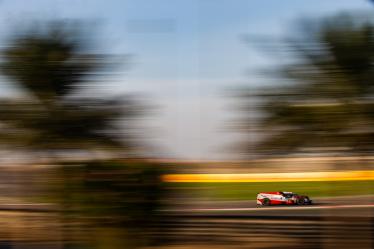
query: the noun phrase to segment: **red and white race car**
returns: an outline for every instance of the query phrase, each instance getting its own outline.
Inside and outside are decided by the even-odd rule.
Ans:
[[[312,204],[312,200],[307,196],[304,196],[296,194],[292,192],[262,192],[257,194],[257,205],[308,205]]]

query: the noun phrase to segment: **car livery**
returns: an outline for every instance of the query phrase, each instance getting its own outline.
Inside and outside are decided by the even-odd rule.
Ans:
[[[257,194],[257,205],[266,205],[264,206],[273,205],[308,205],[312,204],[312,200],[307,196],[299,195],[295,193],[291,192],[262,192]]]

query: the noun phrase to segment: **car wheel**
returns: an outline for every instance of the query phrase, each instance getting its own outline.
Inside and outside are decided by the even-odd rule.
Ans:
[[[300,198],[297,203],[299,205],[304,205],[305,203],[305,199],[304,198]]]
[[[307,196],[303,198],[305,203],[305,204],[309,204],[310,206],[311,202],[311,199],[310,201],[309,196],[308,198]]]
[[[263,205],[265,206],[269,206],[270,204],[270,199],[266,198],[263,200]]]

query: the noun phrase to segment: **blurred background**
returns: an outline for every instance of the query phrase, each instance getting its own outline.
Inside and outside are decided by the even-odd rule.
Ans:
[[[323,0],[307,1],[285,0],[187,0],[117,0],[52,0],[0,0],[0,249],[64,249],[165,248],[169,249],[212,248],[374,248],[374,2],[366,0]],[[289,191],[310,197],[314,204],[309,206],[275,206],[264,207],[256,205],[257,192]]]

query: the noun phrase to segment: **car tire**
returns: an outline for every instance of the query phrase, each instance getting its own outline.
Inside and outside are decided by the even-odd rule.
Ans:
[[[304,198],[305,204],[304,202],[305,205],[309,205],[313,202],[308,198],[310,197],[305,196]]]
[[[270,200],[271,199],[265,198],[263,201],[263,205],[266,206],[270,206],[271,205]]]
[[[303,196],[302,198],[298,199],[297,204],[300,205],[305,205],[305,201]]]

